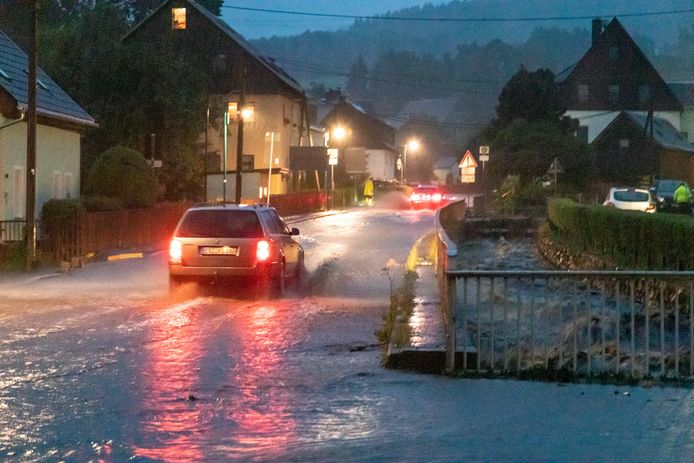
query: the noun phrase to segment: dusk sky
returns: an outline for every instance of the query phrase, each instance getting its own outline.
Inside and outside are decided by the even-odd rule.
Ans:
[[[275,35],[282,36],[299,34],[308,29],[313,30],[334,30],[347,27],[354,21],[350,19],[311,17],[238,10],[223,8],[222,14],[225,21],[244,36],[249,39]],[[318,13],[358,15],[375,15],[402,8],[430,3],[435,4],[447,3],[447,1],[435,0],[262,0],[247,1],[240,0],[225,0],[224,5],[269,9]]]

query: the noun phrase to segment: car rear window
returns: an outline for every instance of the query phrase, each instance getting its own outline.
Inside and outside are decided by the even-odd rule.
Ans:
[[[614,196],[615,200],[629,202],[644,202],[649,200],[649,194],[645,192],[635,191],[615,191]]]
[[[177,231],[176,235],[180,237],[209,237],[232,238],[258,238],[263,236],[263,231],[257,215],[254,211],[224,210],[194,210],[188,212],[185,216]]]

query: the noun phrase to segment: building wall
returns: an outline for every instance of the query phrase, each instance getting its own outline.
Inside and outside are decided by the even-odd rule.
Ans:
[[[369,175],[376,179],[385,179],[390,180],[395,179],[395,158],[393,154],[390,150],[365,149],[367,164],[367,170]]]
[[[681,113],[680,120],[679,131],[686,134],[686,138],[690,143],[694,143],[694,107],[688,107]]]
[[[52,198],[65,199],[68,195],[66,189],[66,178],[71,177],[72,191],[70,197],[78,198],[80,194],[80,133],[43,125],[38,125],[37,130],[37,166],[36,189],[36,213],[39,214],[45,202]],[[10,220],[16,218],[25,218],[25,180],[27,123],[19,123],[0,131],[0,211],[0,220]],[[23,175],[20,191],[15,190],[15,172],[20,168]],[[19,215],[15,209],[15,201],[21,204]]]
[[[661,156],[659,177],[665,179],[671,178],[669,179],[685,180],[690,186],[694,185],[694,154],[673,150],[664,150]]]

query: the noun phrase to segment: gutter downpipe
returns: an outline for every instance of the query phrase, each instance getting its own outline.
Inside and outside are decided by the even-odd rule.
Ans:
[[[441,223],[440,216],[441,209],[437,209],[435,220],[439,246],[444,248],[444,252],[438,251],[438,255],[437,272],[441,272],[438,277],[443,284],[439,286],[441,291],[441,295],[446,334],[446,343],[445,368],[448,373],[452,373],[455,369],[456,341],[456,298],[457,294],[456,281],[456,277],[450,277],[448,274],[448,258],[457,256],[458,252],[456,244],[450,239]]]
[[[0,130],[4,129],[24,121],[26,113],[22,111],[21,116],[19,119],[13,120],[10,121],[2,124],[0,124]]]

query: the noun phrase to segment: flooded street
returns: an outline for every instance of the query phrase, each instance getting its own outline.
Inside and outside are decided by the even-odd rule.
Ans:
[[[140,260],[117,263],[96,263],[69,275],[42,280],[26,287],[3,290],[0,317],[0,461],[196,462],[200,461],[608,461],[618,454],[630,461],[686,461],[694,449],[694,438],[687,425],[694,417],[689,389],[632,389],[629,397],[613,386],[576,386],[496,380],[464,380],[386,370],[381,367],[382,351],[374,335],[388,306],[389,281],[381,271],[390,258],[402,263],[415,240],[432,228],[432,211],[385,211],[371,208],[298,223],[312,279],[309,295],[289,294],[278,300],[237,299],[183,294],[167,296],[165,256],[160,254]]]

